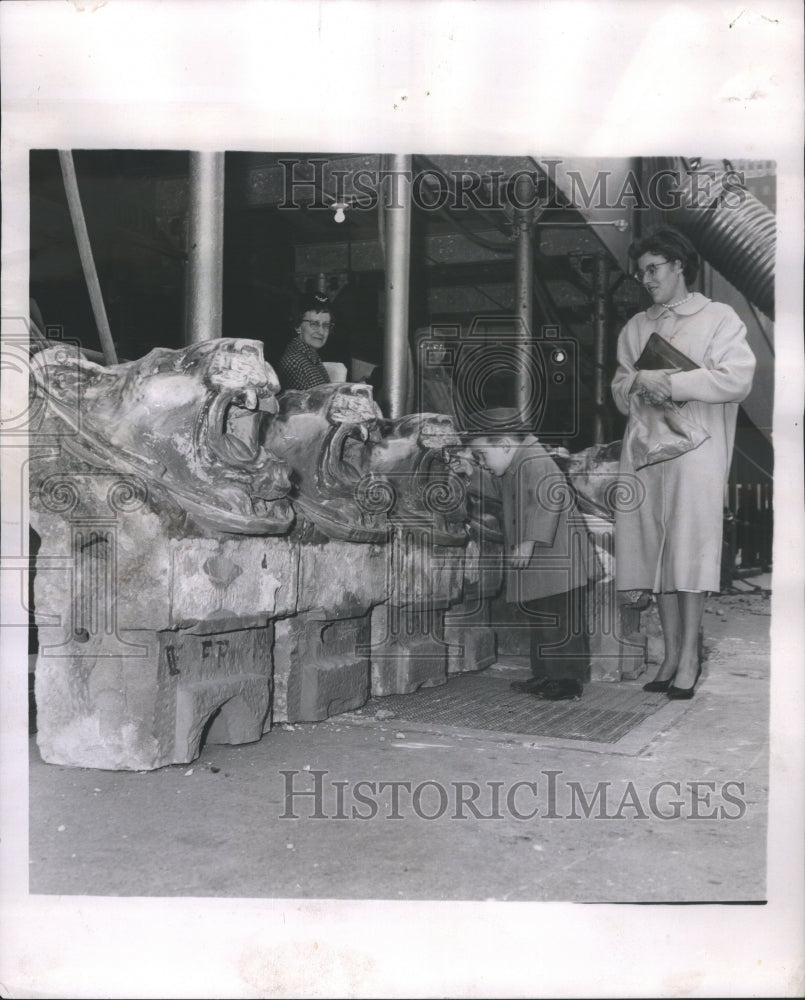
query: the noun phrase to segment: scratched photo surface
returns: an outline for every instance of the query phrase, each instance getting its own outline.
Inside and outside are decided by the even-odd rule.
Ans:
[[[802,18],[783,2],[773,17],[735,11],[727,29],[745,58],[708,80],[719,115],[690,95],[664,117],[650,91],[683,86],[655,45],[693,27],[694,11],[575,3],[586,36],[613,32],[599,12],[607,8],[635,52],[603,100],[577,52],[576,81],[559,60],[550,72],[514,58],[541,96],[539,117],[518,89],[502,43],[481,59],[477,45],[501,29],[488,4],[466,5],[425,18],[422,66],[406,78],[399,38],[391,44],[396,68],[340,65],[389,30],[402,5],[298,5],[285,54],[271,34],[273,3],[233,27],[251,77],[213,42],[220,17],[204,9],[189,40],[178,8],[144,4],[170,53],[138,91],[97,92],[153,30],[100,4],[74,5],[81,33],[62,18],[4,19],[50,52],[56,27],[81,43],[63,94],[14,55],[17,86],[3,172],[3,607],[5,910],[15,928],[0,949],[0,978],[29,990],[103,995],[126,981],[136,994],[309,995],[592,994],[602,980],[625,993],[743,989],[795,990],[781,969],[798,953],[801,871],[779,872],[801,825],[780,817],[779,781],[796,788],[802,736],[790,713],[802,680],[787,676],[801,636],[801,226],[791,223],[803,193],[789,110],[775,132],[753,103],[793,90],[784,58],[775,84],[749,59]],[[672,942],[718,941],[720,960],[677,962]],[[585,935],[599,971],[567,970],[574,934]],[[78,909],[85,917],[73,956],[63,956],[59,929]],[[273,54],[270,95],[255,83],[260,37]],[[535,985],[524,921],[538,930],[545,979]],[[785,955],[765,970],[735,945],[754,928],[757,954]],[[625,982],[622,919],[643,947]],[[185,83],[170,79],[185,46],[197,55]],[[593,136],[572,91],[598,100]],[[524,19],[534,30],[560,27],[534,5]],[[339,42],[323,61],[310,33]],[[696,23],[722,40],[711,10]],[[31,929],[48,924],[36,959]]]

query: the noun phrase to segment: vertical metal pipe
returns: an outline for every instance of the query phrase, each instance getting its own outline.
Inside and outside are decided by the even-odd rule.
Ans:
[[[533,224],[532,213],[523,211],[518,213],[516,220],[517,232],[516,255],[516,307],[518,323],[518,342],[521,338],[521,364],[517,373],[515,393],[517,410],[522,420],[530,424],[530,419],[534,411],[536,401],[531,397],[535,387],[531,376],[531,345],[534,335],[533,325],[534,317],[533,302],[534,298],[533,249]]]
[[[412,375],[409,371],[409,350],[408,339],[411,219],[411,183],[412,155],[395,155],[391,158],[391,195],[387,206],[379,205],[379,211],[385,212],[385,235],[386,249],[385,272],[384,383],[384,393],[388,402],[389,416],[393,419],[405,414],[408,382]]]
[[[593,392],[595,407],[593,436],[595,445],[605,442],[606,366],[608,277],[608,261],[602,254],[594,256],[593,264],[594,346],[594,373]]]
[[[186,286],[186,342],[190,344],[221,337],[222,307],[224,197],[224,152],[190,152],[189,198],[188,268]]]
[[[118,360],[108,321],[81,202],[72,152],[68,150],[59,150],[59,157],[70,214],[75,233],[83,271],[106,365],[117,364]]]

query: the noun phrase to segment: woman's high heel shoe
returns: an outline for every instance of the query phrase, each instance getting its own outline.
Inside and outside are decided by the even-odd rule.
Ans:
[[[656,692],[663,693],[669,691],[673,681],[673,677],[663,680],[657,680],[643,684],[643,691],[655,693]]]
[[[702,670],[701,664],[699,664],[694,682],[689,688],[681,688],[674,686],[670,686],[667,692],[669,699],[676,700],[687,700],[692,698]]]
[[[656,679],[643,685],[643,690],[647,692],[656,693],[664,693],[668,691],[672,684],[676,671],[668,678],[663,680]]]

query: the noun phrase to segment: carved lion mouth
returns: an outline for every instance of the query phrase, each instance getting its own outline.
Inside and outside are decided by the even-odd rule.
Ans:
[[[261,449],[259,438],[261,413],[275,414],[279,410],[276,398],[264,390],[246,388],[219,394],[210,405],[207,423],[207,443],[215,455],[227,465],[239,468],[252,468],[259,457]]]
[[[360,462],[360,452],[351,446],[353,442],[361,446],[367,443],[374,429],[365,423],[342,423],[334,426],[328,434],[323,448],[319,471],[322,485],[329,489],[353,489],[363,474],[357,462]]]
[[[378,423],[383,414],[372,398],[370,390],[362,391],[356,386],[351,393],[337,392],[330,399],[327,416],[331,426],[324,442],[318,470],[319,483],[324,488],[342,493],[353,490],[364,474],[363,466],[366,452],[365,445],[378,436]]]
[[[228,469],[248,473],[248,485],[244,483],[242,488],[249,497],[251,516],[244,511],[241,515],[247,528],[255,530],[269,522],[278,527],[289,526],[294,517],[293,509],[287,498],[291,485],[286,464],[263,447],[260,440],[261,419],[264,414],[275,414],[279,411],[276,397],[267,389],[250,387],[220,393],[210,403],[206,421],[206,445],[217,460]],[[237,487],[231,501],[235,507],[241,506],[245,499]],[[219,492],[219,500],[223,501],[227,494],[226,482],[222,482]]]

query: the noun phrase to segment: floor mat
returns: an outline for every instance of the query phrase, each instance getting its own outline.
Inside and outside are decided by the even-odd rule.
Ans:
[[[508,678],[492,674],[466,674],[450,679],[446,685],[420,690],[411,694],[387,696],[370,700],[358,714],[373,717],[379,712],[392,712],[396,721],[557,739],[614,745],[660,710],[672,706],[666,696],[644,692],[639,685],[608,683],[591,683],[586,685],[582,699],[552,703],[513,691]]]

